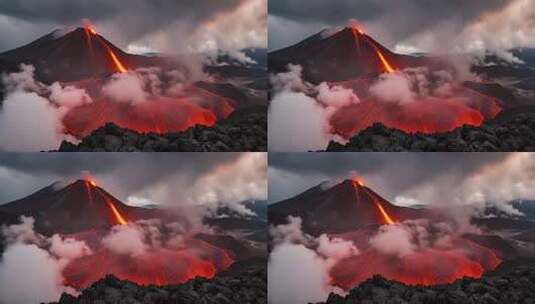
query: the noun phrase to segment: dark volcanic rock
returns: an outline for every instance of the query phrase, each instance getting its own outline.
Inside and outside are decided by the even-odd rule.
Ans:
[[[109,123],[94,131],[77,145],[63,140],[59,148],[59,152],[135,152],[139,151],[148,152],[172,152],[176,151],[193,152],[219,152],[242,151],[267,151],[267,112],[264,106],[254,108],[237,110],[226,119],[211,127],[201,126],[195,126],[183,132],[162,134],[151,133],[141,134],[134,131],[118,127],[114,123]]]
[[[465,125],[449,132],[432,134],[425,134],[421,133],[409,134],[397,129],[389,128],[380,123],[375,124],[351,138],[346,145],[331,141],[325,151],[331,152],[354,151],[386,151],[391,152],[414,151],[424,151],[428,152],[441,151],[477,152],[500,151],[535,151],[535,114],[519,114],[505,121],[488,122],[478,127]]]
[[[157,286],[153,285],[141,286],[131,282],[122,280],[110,275],[96,282],[85,290],[77,297],[71,296],[64,293],[56,304],[89,304],[93,303],[106,304],[169,304],[173,303],[188,304],[195,304],[199,303],[208,304],[229,304],[233,303],[254,304],[267,304],[267,278],[265,266],[254,266],[246,269],[235,275],[229,276],[219,276],[210,280],[197,278],[180,285]]]
[[[380,304],[484,304],[511,303],[509,304],[535,303],[535,268],[520,267],[513,269],[505,275],[488,275],[478,279],[463,278],[451,284],[430,286],[408,286],[398,282],[384,279],[380,276],[376,276],[366,281],[350,291],[346,298],[331,293],[325,303],[330,304],[351,304],[355,303]]]

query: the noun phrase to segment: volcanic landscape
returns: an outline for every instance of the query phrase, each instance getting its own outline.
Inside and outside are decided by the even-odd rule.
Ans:
[[[13,242],[20,242],[46,250],[61,260],[61,282],[53,282],[72,290],[63,294],[58,303],[86,303],[99,300],[103,303],[132,303],[137,300],[146,303],[166,303],[177,301],[181,303],[220,303],[224,300],[233,302],[266,303],[265,254],[265,215],[260,211],[253,217],[236,217],[227,210],[221,209],[216,217],[203,219],[209,230],[196,230],[189,226],[188,216],[155,207],[133,207],[123,203],[98,185],[92,177],[68,182],[56,182],[28,196],[0,206],[0,219],[3,231],[0,240],[0,253],[17,249]],[[131,237],[136,235],[147,242],[142,246]],[[236,279],[248,282],[243,284],[235,284]]]
[[[157,54],[137,55],[126,53],[99,34],[93,25],[88,24],[84,27],[56,30],[26,45],[0,54],[0,72],[3,76],[3,81],[0,85],[0,97],[3,101],[2,112],[11,109],[10,100],[14,100],[22,94],[35,94],[48,102],[46,108],[51,108],[55,114],[52,120],[59,120],[53,128],[56,133],[52,143],[46,143],[40,150],[81,151],[265,151],[267,146],[266,131],[266,78],[265,53],[257,49],[245,50],[258,63],[244,64],[222,55],[210,63],[198,63],[202,76],[193,76],[197,72],[190,68],[190,59],[181,59]],[[22,118],[18,124],[9,128],[30,128],[31,120],[27,126],[21,125],[32,118]],[[8,150],[29,149],[24,147],[6,145]]]
[[[268,53],[268,62],[273,84],[273,99],[283,102],[287,92],[300,92],[315,100],[318,106],[324,109],[326,135],[334,139],[320,150],[335,151],[506,151],[533,150],[535,146],[533,123],[535,104],[535,92],[532,86],[535,63],[531,60],[534,49],[515,49],[510,51],[523,63],[509,63],[490,53],[482,59],[476,61],[468,54],[435,55],[431,54],[403,55],[392,52],[366,33],[361,26],[349,26],[324,30],[294,45]],[[280,88],[276,84],[283,79],[292,79],[300,85]],[[470,71],[471,76],[467,78],[463,69]]]
[[[512,216],[489,208],[485,215],[471,216],[469,229],[442,210],[419,206],[409,207],[396,206],[369,188],[362,179],[346,179],[341,182],[324,182],[294,197],[269,205],[271,258],[270,268],[277,263],[277,257],[290,256],[290,247],[294,255],[306,247],[326,261],[324,265],[328,271],[328,285],[339,290],[324,300],[328,303],[500,303],[499,299],[516,299],[514,303],[523,303],[521,294],[532,301],[534,295],[532,288],[514,281],[515,275],[527,277],[532,283],[525,283],[533,287],[532,267],[535,263],[535,244],[532,237],[535,226],[532,201],[516,201],[510,203],[522,212],[522,216]],[[275,298],[280,290],[274,288],[272,292]],[[295,297],[301,290],[293,293],[291,297]]]

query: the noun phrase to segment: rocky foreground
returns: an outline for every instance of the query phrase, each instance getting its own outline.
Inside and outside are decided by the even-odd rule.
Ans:
[[[141,286],[129,281],[120,280],[113,276],[107,276],[86,289],[77,297],[64,293],[58,302],[49,304],[176,304],[228,304],[232,303],[249,304],[267,304],[267,280],[265,267],[256,266],[246,269],[235,275],[217,277],[211,280],[198,278],[181,285],[157,286]]]
[[[504,122],[496,122],[486,123],[478,127],[465,125],[450,132],[431,134],[425,134],[419,133],[411,134],[395,129],[389,128],[380,123],[375,124],[351,138],[346,145],[331,141],[325,151],[331,152],[354,151],[383,151],[387,152],[420,151],[430,152],[439,151],[477,152],[500,151],[535,151],[535,114],[520,114]]]
[[[485,276],[480,279],[472,279],[464,278],[451,284],[426,287],[422,286],[407,286],[399,282],[387,280],[379,276],[375,276],[355,288],[345,297],[331,293],[325,303],[330,304],[453,304],[496,304],[500,303],[519,304],[535,303],[535,268],[516,268],[506,274],[493,276]]]
[[[233,113],[226,119],[211,127],[201,126],[196,126],[183,132],[162,134],[152,133],[143,134],[127,129],[121,128],[111,122],[94,131],[77,145],[63,140],[59,148],[59,152],[190,152],[215,152],[238,151],[267,151],[267,116],[265,108],[247,110]]]

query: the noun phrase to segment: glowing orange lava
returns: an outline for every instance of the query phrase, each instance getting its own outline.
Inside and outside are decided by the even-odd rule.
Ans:
[[[375,203],[378,209],[382,215],[384,220],[385,220],[386,224],[390,225],[395,224],[395,222],[392,218],[387,212],[384,208],[379,202],[375,201]]]
[[[86,288],[107,275],[112,274],[121,279],[127,280],[144,285],[154,284],[159,285],[180,284],[196,277],[212,278],[220,271],[228,269],[234,262],[233,254],[222,248],[217,247],[200,240],[187,238],[184,242],[184,246],[175,249],[165,248],[157,248],[135,256],[119,254],[102,247],[93,248],[93,253],[70,262],[63,270],[64,284],[73,287],[78,290]],[[93,231],[73,236],[78,239],[94,244],[100,244],[100,235]]]
[[[97,34],[96,28],[94,26],[90,25],[85,28],[92,34],[95,35]]]
[[[113,52],[109,47],[106,47],[117,69],[120,73],[124,73],[128,71],[127,70],[121,62],[116,56]]]
[[[375,48],[375,49],[379,58],[381,61],[385,70],[387,73],[391,73],[396,71],[387,60],[383,55],[380,50],[376,47]]]
[[[115,218],[119,224],[124,225],[128,224],[127,223],[127,222],[115,206],[110,201],[106,200],[109,206],[113,213]]]
[[[333,284],[347,290],[352,288],[375,275],[379,274],[388,279],[398,281],[410,285],[431,285],[451,283],[464,277],[479,278],[487,271],[495,269],[502,261],[492,250],[462,238],[453,240],[451,248],[425,248],[401,257],[382,253],[368,246],[366,239],[352,241],[362,250],[361,254],[339,261],[330,272]],[[359,232],[354,232],[355,237]]]

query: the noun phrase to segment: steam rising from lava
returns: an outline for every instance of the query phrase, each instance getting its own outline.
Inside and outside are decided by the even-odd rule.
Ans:
[[[303,80],[301,66],[288,65],[288,72],[271,75],[271,81],[275,93],[271,103],[268,123],[271,149],[285,151],[298,151],[324,149],[331,139],[344,143],[349,138],[375,123],[380,122],[387,126],[412,133],[416,132],[431,133],[450,131],[465,124],[479,126],[487,119],[493,118],[502,110],[495,99],[462,86],[461,81],[450,72],[445,70],[434,70],[424,67],[396,70],[375,45],[370,43],[377,52],[377,56],[382,62],[385,73],[376,77],[363,77],[336,83],[322,83],[316,86]],[[306,121],[297,118],[307,116]],[[367,36],[354,33],[360,37]]]
[[[270,299],[274,299],[273,303],[303,303],[324,301],[329,292],[343,293],[376,274],[408,284],[419,284],[430,285],[450,283],[465,276],[478,278],[486,271],[494,269],[502,262],[496,253],[463,237],[465,232],[478,233],[475,227],[460,227],[453,221],[440,221],[425,219],[400,221],[389,215],[379,202],[374,202],[383,215],[385,224],[379,227],[372,226],[338,234],[324,234],[316,239],[301,230],[302,219],[289,216],[287,224],[271,227],[270,232],[274,246],[270,255],[268,272],[270,281],[276,282],[269,290]],[[328,247],[337,252],[335,259],[332,254],[325,254],[325,247],[320,246],[322,241],[328,240]],[[354,180],[355,188],[362,187],[361,181]],[[336,251],[335,244],[341,245]],[[295,278],[288,274],[296,274]]]
[[[108,274],[113,274],[121,278],[142,284],[179,284],[197,276],[210,278],[220,271],[228,268],[234,261],[234,255],[225,249],[217,247],[194,237],[200,231],[189,231],[178,222],[164,222],[158,219],[121,223],[109,230],[103,229],[92,230],[71,235],[60,235],[56,234],[48,238],[33,231],[33,218],[21,217],[21,224],[2,227],[2,233],[7,241],[7,245],[0,268],[0,302],[20,304],[47,301],[57,301],[62,292],[74,293]],[[24,283],[27,287],[22,293],[19,285]],[[33,269],[26,271],[22,270],[26,264]],[[32,272],[31,278],[27,277]]]
[[[211,93],[190,83],[187,74],[178,70],[165,70],[158,68],[142,69],[128,71],[120,63],[116,66],[119,72],[103,83],[95,79],[78,83],[62,84],[57,82],[49,86],[34,80],[34,67],[21,64],[21,72],[3,75],[2,80],[6,86],[7,92],[0,114],[0,150],[31,151],[57,149],[61,140],[75,141],[108,122],[113,122],[121,126],[141,132],[151,131],[160,133],[181,131],[198,124],[210,126],[220,119],[227,117],[234,109],[230,100]]]

